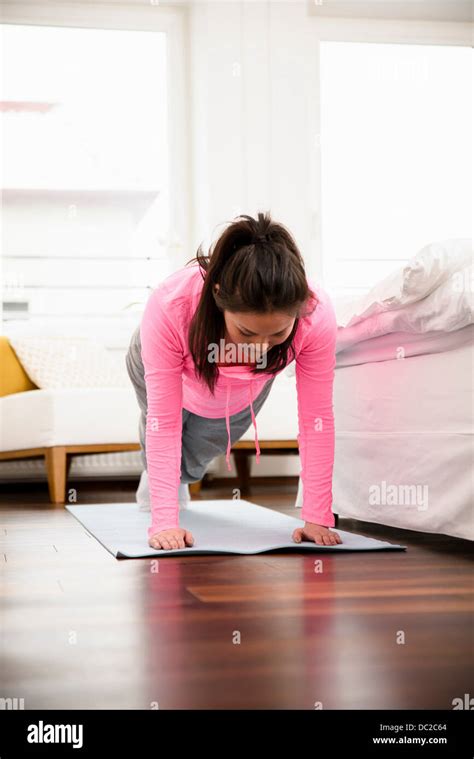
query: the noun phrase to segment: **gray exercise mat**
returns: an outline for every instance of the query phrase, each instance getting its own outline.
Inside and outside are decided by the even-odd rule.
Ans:
[[[185,554],[257,554],[280,549],[317,552],[336,551],[405,550],[407,547],[336,529],[344,543],[329,547],[318,545],[311,541],[295,543],[291,536],[294,529],[303,526],[304,522],[299,518],[286,515],[269,508],[256,505],[241,499],[227,500],[210,500],[190,501],[188,506],[180,511],[180,526],[192,532],[194,539],[194,546],[185,548],[167,550],[150,548],[147,541],[147,529],[151,523],[150,512],[140,511],[135,503],[94,504],[84,505],[66,505],[66,509],[109,551],[118,558],[136,558],[154,556],[169,556]]]

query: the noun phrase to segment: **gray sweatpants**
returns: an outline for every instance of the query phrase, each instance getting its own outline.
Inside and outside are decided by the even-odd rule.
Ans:
[[[204,417],[182,408],[182,432],[181,483],[188,483],[201,480],[212,460],[227,451],[227,431],[225,417],[214,419]],[[139,437],[143,467],[147,470],[146,451],[146,430],[147,398],[143,364],[141,356],[140,329],[138,325],[132,336],[126,356],[126,366],[136,394],[140,410],[139,427]],[[232,445],[242,437],[252,423],[250,405],[230,417],[230,436]],[[254,415],[258,413],[269,393],[275,378],[270,376],[262,390],[253,402]]]

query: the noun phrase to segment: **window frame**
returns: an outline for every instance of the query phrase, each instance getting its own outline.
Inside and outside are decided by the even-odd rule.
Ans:
[[[124,5],[105,1],[78,4],[70,1],[58,3],[54,2],[32,2],[28,0],[16,0],[15,4],[7,1],[2,7],[2,24],[53,26],[79,28],[165,32],[167,36],[167,72],[168,118],[167,127],[169,151],[169,218],[170,237],[169,244],[176,252],[176,268],[188,259],[187,253],[190,249],[192,212],[191,197],[189,192],[190,180],[189,133],[186,125],[190,123],[187,70],[187,9],[182,6],[157,6],[132,0]]]
[[[320,74],[320,42],[343,42],[384,44],[407,44],[472,47],[474,23],[378,19],[319,17],[312,16],[308,20],[312,27],[310,37],[313,44],[314,55],[310,71],[309,92],[317,93],[317,97],[310,99],[308,103],[309,189],[308,206],[312,217],[312,255],[307,267],[308,275],[324,282],[324,259],[322,245],[322,179],[320,145],[321,119],[320,96],[321,89]]]

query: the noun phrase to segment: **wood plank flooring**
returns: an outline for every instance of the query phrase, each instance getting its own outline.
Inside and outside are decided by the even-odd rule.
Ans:
[[[24,709],[203,709],[316,709],[452,709],[452,700],[472,691],[473,606],[472,544],[466,541],[341,519],[338,528],[408,545],[407,552],[375,552],[335,554],[269,554],[254,556],[195,556],[160,559],[116,560],[62,506],[50,506],[45,484],[3,486],[0,502],[1,615],[1,697],[24,698]],[[78,503],[134,501],[137,480],[122,482],[69,483],[78,490]],[[277,485],[255,486],[247,499],[298,517],[293,506],[297,487],[284,481]],[[202,499],[231,497],[226,489],[204,488]]]

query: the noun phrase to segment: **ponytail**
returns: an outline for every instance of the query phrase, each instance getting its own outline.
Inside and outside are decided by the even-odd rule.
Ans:
[[[298,328],[299,318],[313,312],[318,301],[307,282],[303,259],[291,234],[282,224],[272,221],[269,212],[259,213],[257,219],[245,214],[236,217],[219,237],[206,256],[200,245],[195,256],[185,264],[198,262],[204,282],[199,303],[191,321],[189,333],[189,348],[194,360],[196,375],[205,382],[213,394],[218,375],[218,365],[208,360],[208,345],[219,344],[225,333],[224,310],[239,312],[268,313],[274,311],[284,312],[295,317],[293,329],[285,341],[268,350],[264,369],[258,366],[251,369],[252,373],[265,372],[272,375],[285,367],[295,356],[292,342]],[[218,294],[214,289],[216,284],[220,284]]]

